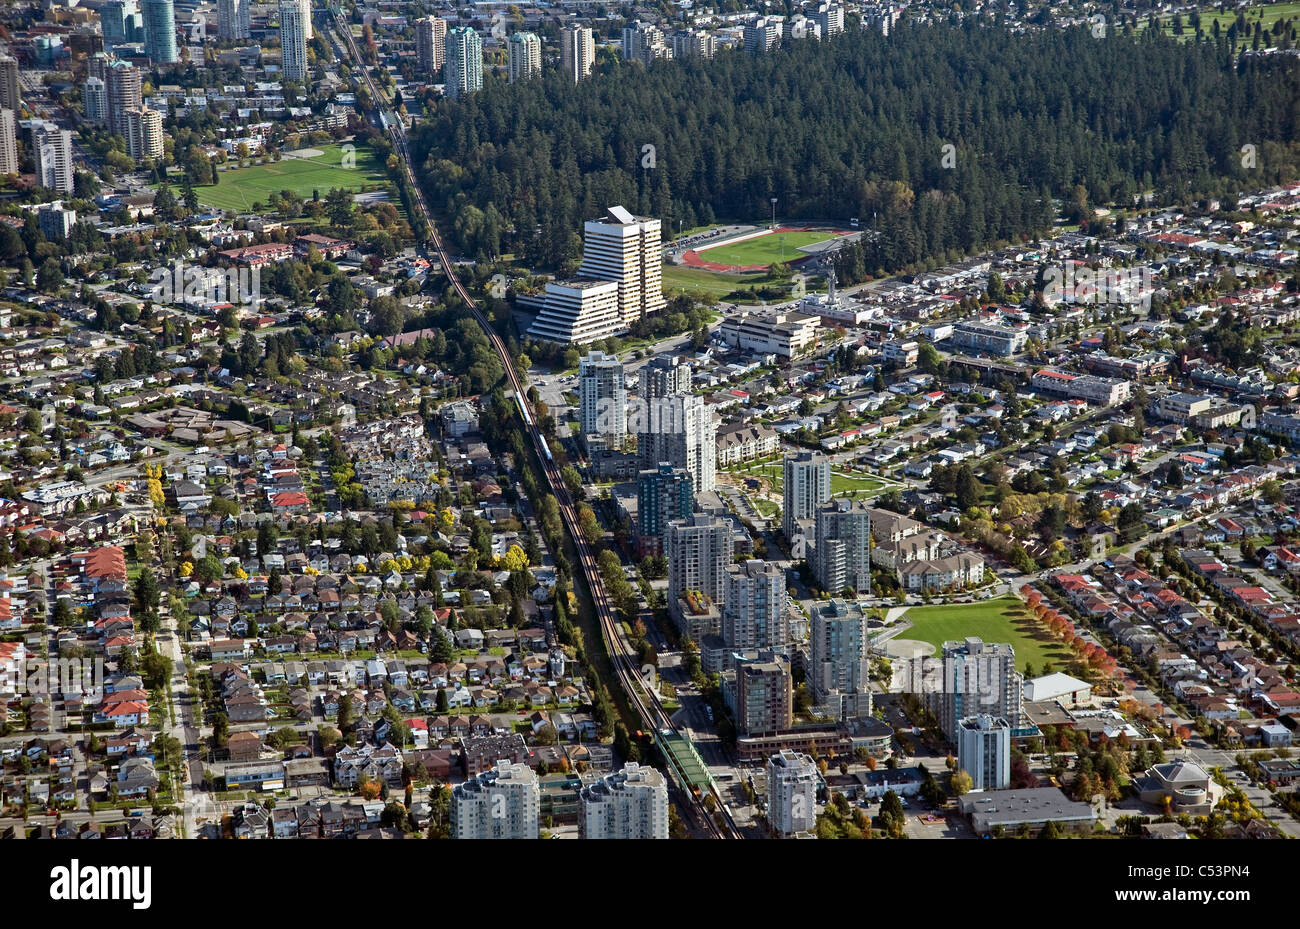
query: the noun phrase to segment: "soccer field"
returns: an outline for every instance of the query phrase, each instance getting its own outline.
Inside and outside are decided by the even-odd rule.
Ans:
[[[943,642],[976,636],[988,643],[1008,643],[1014,648],[1017,668],[1023,672],[1027,664],[1033,664],[1035,673],[1041,674],[1045,663],[1051,661],[1060,671],[1074,658],[1066,646],[1043,628],[1014,596],[967,604],[949,604],[910,608],[904,616],[914,624],[900,637],[928,642],[941,649]]]
[[[697,297],[708,294],[721,298],[742,286],[759,281],[764,276],[762,272],[742,275],[726,274],[674,265],[665,265],[662,274],[663,290],[668,291],[683,291]]]
[[[331,188],[357,190],[365,186],[386,182],[387,178],[370,148],[364,145],[356,146],[354,167],[344,167],[344,153],[340,144],[320,147],[321,154],[311,158],[284,157],[278,162],[218,172],[216,186],[195,188],[200,203],[221,209],[242,212],[250,211],[254,203],[266,204],[270,193],[288,190],[305,199],[311,199],[317,191],[323,199]]]
[[[808,231],[778,232],[769,233],[734,244],[724,244],[698,252],[702,260],[723,265],[740,266],[768,265],[792,261],[806,257],[805,253],[798,251],[801,247],[825,241],[834,237],[832,232],[824,231]]]

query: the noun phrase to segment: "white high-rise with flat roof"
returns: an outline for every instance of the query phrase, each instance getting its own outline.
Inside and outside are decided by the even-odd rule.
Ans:
[[[37,122],[32,124],[32,144],[35,157],[37,185],[66,193],[72,193],[74,188],[74,167],[72,155],[72,133],[68,130],[59,128],[56,124],[48,122]]]
[[[685,591],[702,591],[716,605],[725,601],[727,569],[732,560],[732,528],[728,521],[713,515],[699,514],[685,519],[669,522],[666,549],[669,572],[668,599],[671,606]]]
[[[607,436],[620,444],[626,432],[627,389],[623,364],[614,356],[594,350],[580,360],[578,376],[579,398],[579,418],[581,431],[585,437]]]
[[[781,837],[814,830],[816,821],[816,796],[818,776],[817,767],[809,756],[789,750],[784,750],[769,758],[767,765],[768,799],[768,819],[772,831]]]
[[[662,773],[653,768],[628,761],[620,772],[608,775],[582,788],[580,794],[579,835],[587,839],[665,839],[669,838],[667,783]]]
[[[813,520],[818,509],[831,499],[830,461],[827,456],[811,452],[801,452],[792,456],[787,455],[783,462],[783,500],[782,527],[788,541],[793,540],[799,529],[798,520]]]
[[[666,356],[660,355],[649,361],[640,369],[639,376],[640,399],[647,402],[654,399],[682,393],[689,393],[692,386],[692,371],[690,365],[681,362],[674,356]]]
[[[722,615],[722,637],[728,650],[737,651],[774,648],[787,644],[788,638],[784,610],[786,595],[784,571],[776,564],[756,559],[751,559],[740,565],[731,565],[727,568],[726,585]]]
[[[661,222],[656,219],[637,218],[620,205],[608,209],[604,220],[587,221],[584,226],[584,244],[583,259],[578,272],[581,277],[618,282],[621,321],[625,327],[648,315],[659,312],[665,305],[662,289],[662,267]]]
[[[99,77],[89,76],[84,83],[82,92],[83,114],[87,122],[96,125],[103,125],[107,120],[108,107],[106,82]]]
[[[535,839],[539,838],[540,792],[536,774],[528,765],[502,760],[493,768],[453,788],[450,814],[452,839]]]
[[[594,62],[595,52],[595,43],[591,27],[570,25],[564,27],[561,33],[561,68],[575,83],[590,76]]]
[[[299,0],[280,0],[279,8],[281,49],[281,72],[283,81],[304,82],[308,75],[307,61],[306,32],[307,22],[303,14],[303,3]]]
[[[812,18],[818,23],[822,38],[829,38],[844,31],[844,8],[840,3],[824,2],[817,6]]]
[[[871,716],[872,708],[869,668],[869,644],[867,636],[867,615],[858,603],[836,598],[814,604],[811,619],[807,679],[814,704],[822,714],[842,720]]]
[[[838,595],[847,589],[857,594],[868,594],[871,589],[871,523],[870,508],[862,501],[835,499],[818,508],[815,517],[815,547],[811,561],[815,576],[823,589],[832,595]]]
[[[1016,669],[1015,649],[1007,643],[985,643],[980,637],[969,637],[964,640],[947,641],[943,645],[943,683],[940,689],[925,691],[925,702],[935,715],[941,729],[949,739],[955,741],[959,720],[970,716],[987,715],[1005,719],[1013,731],[1027,726],[1023,705],[1023,677]]]
[[[690,471],[696,494],[711,492],[716,488],[717,422],[712,410],[700,395],[680,394],[652,399],[638,415],[642,421],[636,426],[640,466],[647,469],[665,461]]]
[[[520,32],[510,36],[507,42],[508,56],[508,79],[511,84],[541,74],[542,42],[536,34],[531,32]]]
[[[958,766],[971,776],[973,790],[1000,790],[1010,786],[1010,760],[1011,732],[1009,723],[1005,719],[988,715],[979,715],[958,720],[957,727]]]

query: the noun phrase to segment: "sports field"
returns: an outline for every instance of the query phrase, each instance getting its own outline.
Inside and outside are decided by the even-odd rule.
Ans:
[[[242,212],[249,211],[255,203],[266,204],[271,193],[288,190],[305,199],[311,199],[316,191],[323,198],[331,188],[354,190],[388,180],[369,146],[359,145],[349,151],[354,160],[351,166],[345,167],[345,153],[341,145],[328,145],[317,149],[321,154],[306,158],[283,157],[277,162],[218,172],[216,186],[195,188],[201,203],[220,209]]]
[[[734,244],[724,244],[696,252],[702,260],[712,264],[749,268],[787,262],[807,257],[799,248],[828,240],[835,236],[832,232],[824,230],[812,230],[808,231],[780,229]]]
[[[941,648],[943,642],[977,636],[989,643],[1010,643],[1015,651],[1017,668],[1023,672],[1027,663],[1033,665],[1035,673],[1041,674],[1045,663],[1051,660],[1058,670],[1063,670],[1074,657],[1062,642],[1052,636],[1029,614],[1018,597],[1006,597],[967,604],[948,604],[910,608],[904,616],[913,623],[912,628],[901,634],[901,638],[924,641]]]
[[[665,291],[682,291],[694,296],[711,294],[718,298],[724,297],[740,287],[752,283],[756,283],[764,276],[760,273],[741,275],[727,274],[675,265],[665,265],[662,274],[662,286]]]
[[[1240,10],[1234,9],[1225,13],[1212,9],[1201,10],[1199,15],[1201,30],[1207,35],[1212,35],[1213,23],[1218,20],[1221,31],[1225,32],[1236,20],[1238,13],[1244,14],[1247,26],[1252,32],[1257,21],[1266,30],[1270,30],[1274,23],[1281,19],[1300,19],[1300,3],[1291,2],[1254,6]],[[1183,25],[1182,40],[1193,40],[1197,30],[1190,24],[1188,12],[1181,15]],[[1160,16],[1162,31],[1167,35],[1173,35],[1173,13]],[[1138,32],[1146,28],[1147,17],[1143,14],[1139,19]]]

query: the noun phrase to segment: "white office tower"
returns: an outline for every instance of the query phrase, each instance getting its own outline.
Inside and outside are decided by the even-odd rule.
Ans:
[[[130,110],[143,108],[142,85],[141,73],[138,68],[124,61],[115,61],[107,68],[105,79],[107,95],[107,121],[111,132],[124,138],[128,136],[129,126],[127,114]]]
[[[107,88],[105,82],[97,77],[92,76],[87,78],[82,90],[83,114],[87,122],[97,125],[101,125],[107,122],[108,103],[107,98]]]
[[[732,529],[728,521],[713,515],[695,515],[690,518],[669,522],[666,549],[669,571],[668,599],[671,606],[686,591],[702,591],[715,604],[722,604],[725,598],[727,569],[732,560]]]
[[[20,112],[21,105],[18,62],[15,58],[8,56],[0,56],[0,108],[13,110],[16,114]]]
[[[0,177],[18,174],[19,168],[17,142],[17,121],[15,111],[3,107],[0,111]]]
[[[807,678],[813,703],[821,714],[840,720],[870,716],[872,711],[869,669],[869,645],[867,637],[867,616],[859,604],[837,598],[814,604],[810,628],[809,659]]]
[[[538,839],[539,833],[540,794],[536,774],[528,765],[501,760],[494,768],[456,786],[453,790],[451,805],[451,837],[457,839]]]
[[[445,62],[445,47],[447,31],[447,22],[441,18],[430,16],[416,20],[416,36],[417,66],[421,75],[432,75],[441,71]]]
[[[815,576],[823,589],[834,596],[847,589],[859,594],[868,594],[871,589],[870,557],[871,549],[871,526],[870,509],[864,502],[841,499],[829,502],[816,510],[815,547],[811,561]]]
[[[623,364],[617,358],[597,350],[580,359],[578,375],[580,427],[584,437],[606,436],[616,444],[620,444],[626,434],[627,389]]]
[[[608,775],[580,790],[581,813],[579,817],[580,837],[586,839],[665,839],[669,837],[667,783],[660,771],[628,761],[620,772]]]
[[[625,59],[640,62],[648,67],[656,60],[670,58],[671,50],[665,42],[664,33],[658,27],[638,20],[632,25],[623,27],[622,38],[622,51]]]
[[[74,188],[74,177],[71,132],[48,122],[32,123],[32,143],[36,165],[36,179],[39,186],[71,194]]]
[[[767,765],[768,799],[768,818],[772,831],[781,837],[814,830],[816,821],[815,801],[818,777],[817,767],[809,756],[789,750],[784,750],[769,758]]]
[[[163,157],[164,151],[163,118],[160,111],[145,108],[128,111],[128,131],[127,135],[128,155],[138,163],[147,160],[157,160]]]
[[[661,225],[660,220],[637,218],[620,205],[608,209],[605,220],[587,221],[584,225],[584,246],[583,259],[578,272],[581,277],[618,282],[621,320],[625,327],[648,315],[659,312],[665,305],[662,289],[662,262]]]
[[[308,41],[313,38],[314,34],[312,22],[311,0],[299,0],[302,10],[305,37]]]
[[[281,47],[282,56],[281,65],[282,80],[301,82],[307,78],[307,55],[305,25],[302,0],[281,0],[279,7]]]
[[[511,84],[541,74],[541,39],[533,32],[522,32],[511,35],[507,41],[508,55],[508,79]]]
[[[450,99],[458,99],[464,95],[481,89],[483,76],[482,39],[471,27],[455,27],[448,31],[445,42],[446,59],[444,79],[444,92]]]
[[[1011,738],[1010,725],[1005,719],[986,715],[979,715],[958,720],[957,728],[958,766],[972,777],[972,790],[1000,790],[1010,786],[1010,756]]]
[[[813,18],[819,25],[822,38],[829,38],[844,32],[844,7],[838,3],[824,2],[819,4],[813,14]]]
[[[745,51],[752,54],[761,54],[773,48],[781,38],[781,24],[777,20],[761,17],[755,23],[744,25],[743,38]]]
[[[926,688],[925,703],[935,715],[941,729],[950,740],[956,741],[957,720],[976,715],[988,715],[1005,719],[1013,731],[1026,727],[1023,705],[1023,678],[1015,667],[1015,654],[1012,646],[1004,643],[984,643],[980,637],[969,637],[964,640],[946,641],[943,646],[943,683],[940,689]]]
[[[741,651],[776,648],[787,644],[788,638],[784,612],[786,593],[784,572],[778,565],[757,559],[750,559],[741,565],[728,565],[722,613],[722,636],[728,651]]]
[[[688,394],[657,398],[648,403],[648,407],[641,415],[643,421],[638,428],[638,455],[641,468],[650,468],[664,462],[689,470],[697,494],[713,491],[716,487],[716,445],[717,423],[713,413],[701,396]]]
[[[173,0],[143,0],[141,7],[143,19],[146,55],[155,63],[170,64],[178,60],[174,7]]]
[[[692,385],[692,371],[690,365],[682,363],[674,356],[662,356],[657,356],[642,367],[639,373],[639,382],[640,398],[647,403],[653,399],[690,392]]]
[[[584,344],[605,339],[624,329],[621,321],[618,285],[611,281],[579,280],[549,281],[545,287],[543,308],[529,328],[528,335],[533,338],[569,344]]]
[[[227,40],[235,40],[246,39],[250,37],[250,10],[251,0],[218,0],[217,6],[218,22],[218,37]]]
[[[797,520],[812,520],[818,509],[831,499],[830,461],[827,456],[810,452],[801,452],[796,455],[785,457],[783,463],[783,499],[782,528],[788,541],[793,541],[800,529]]]
[[[590,76],[594,64],[595,50],[594,36],[590,27],[570,25],[563,28],[561,35],[561,68],[575,83]]]

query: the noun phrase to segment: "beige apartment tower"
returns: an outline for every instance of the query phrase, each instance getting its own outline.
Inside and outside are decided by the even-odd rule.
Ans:
[[[163,119],[161,112],[147,108],[131,110],[127,112],[128,129],[127,138],[129,156],[138,163],[147,160],[158,160],[164,155]]]
[[[595,50],[592,28],[581,26],[566,26],[561,33],[561,65],[563,70],[575,83],[590,76],[594,62]]]
[[[432,16],[416,20],[417,65],[421,74],[432,75],[439,75],[445,63],[445,46],[448,21]]]
[[[13,110],[6,108],[0,108],[0,176],[4,176],[17,174],[19,169],[17,149],[17,124],[16,115]]]

